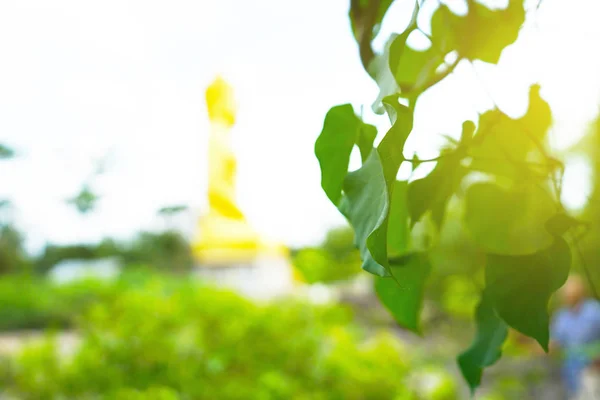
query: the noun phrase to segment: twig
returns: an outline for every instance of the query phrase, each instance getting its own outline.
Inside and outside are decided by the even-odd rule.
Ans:
[[[404,158],[403,157],[402,162],[409,162],[414,164],[417,163],[421,163],[436,162],[445,157],[446,156],[438,156],[438,157],[427,159],[415,159],[414,157],[410,159]]]
[[[543,2],[543,0],[538,0],[538,2],[536,6],[536,12],[539,11],[540,8]]]

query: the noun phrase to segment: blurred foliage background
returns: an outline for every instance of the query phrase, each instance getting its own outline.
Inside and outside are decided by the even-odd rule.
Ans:
[[[455,355],[469,344],[474,332],[472,318],[483,284],[483,256],[464,229],[464,205],[452,198],[446,212],[446,221],[431,252],[432,274],[427,278],[423,312],[423,331],[429,333],[425,339],[400,328],[380,304],[372,288],[371,277],[363,272],[352,229],[344,225],[328,231],[319,245],[291,250],[291,261],[300,280],[307,285],[307,295],[270,302],[251,301],[229,291],[211,286],[194,276],[194,261],[188,237],[174,229],[139,233],[129,241],[106,238],[98,243],[49,244],[38,254],[29,254],[24,245],[25,233],[13,222],[11,202],[0,199],[0,398],[35,399],[332,399],[455,400],[469,397],[455,364]],[[556,360],[535,356],[514,331],[504,346],[505,361],[490,369],[476,398],[485,400],[546,398],[545,394],[556,390]],[[589,223],[579,239],[580,251],[574,255],[574,270],[589,274],[592,287],[600,287],[600,224],[600,123],[598,119],[579,143],[560,156],[582,158],[592,166],[593,190],[585,208],[576,216]],[[54,267],[66,261],[90,261],[116,259],[122,267],[117,277],[106,279],[86,277],[61,284],[49,278]],[[98,197],[87,182],[68,202],[81,214],[93,213]],[[334,300],[325,305],[312,300],[310,289],[326,288]],[[167,205],[158,212],[167,219],[187,209],[184,205]],[[19,155],[16,151],[0,143],[0,163]]]

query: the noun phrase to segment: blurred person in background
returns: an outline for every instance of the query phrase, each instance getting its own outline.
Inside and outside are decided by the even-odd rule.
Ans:
[[[554,352],[558,350],[562,355],[561,373],[570,399],[579,400],[600,400],[600,302],[588,296],[585,283],[580,276],[574,275],[569,278],[563,287],[561,293],[561,298],[563,305],[555,314],[550,329],[550,351]]]

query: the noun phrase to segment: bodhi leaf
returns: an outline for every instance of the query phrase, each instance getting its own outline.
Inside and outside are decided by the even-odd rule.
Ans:
[[[490,63],[497,63],[504,48],[512,43],[517,39],[520,28],[525,19],[525,11],[523,5],[523,0],[509,0],[508,8],[494,10],[490,9],[474,0],[468,0],[468,13],[464,17],[453,14],[447,6],[441,5],[434,14],[431,21],[432,27],[432,37],[435,47],[444,51],[457,50],[460,57],[470,60],[476,59]]]
[[[340,202],[344,178],[347,176],[349,161],[353,147],[357,142],[364,161],[371,147],[376,135],[375,127],[364,123],[356,116],[350,103],[331,108],[326,115],[323,128],[315,144],[315,153],[321,168],[321,186],[329,198],[336,206]]]
[[[553,241],[553,237],[544,227],[545,222],[556,213],[556,207],[548,193],[544,189],[533,185],[523,186],[510,190],[506,190],[493,183],[485,182],[471,185],[466,192],[465,205],[465,222],[475,242],[486,251],[494,253],[516,255],[530,254],[541,249],[548,247]]]
[[[410,231],[408,222],[409,218],[407,206],[407,193],[408,185],[406,181],[395,181],[389,214],[388,241],[388,254],[390,265],[390,272],[394,277],[376,278],[375,289],[380,300],[393,316],[399,325],[416,333],[420,333],[420,319],[426,280],[432,268],[426,253],[421,252],[408,253],[410,246]]]
[[[388,258],[397,257],[405,254],[409,247],[410,243],[409,215],[407,205],[407,193],[408,183],[405,181],[395,181],[394,188],[391,200],[388,221]]]
[[[410,183],[408,187],[408,207],[411,219],[411,226],[419,221],[426,212],[430,211],[434,222],[440,227],[443,220],[447,203],[459,185],[465,173],[465,169],[460,164],[461,159],[459,153],[453,152],[442,156],[434,169],[429,175],[424,178],[416,180]]]
[[[351,0],[349,14],[352,30],[355,36],[356,40],[360,43],[364,35],[368,35],[369,41],[378,34],[382,20],[385,14],[393,2],[393,0]]]
[[[501,358],[502,350],[502,346],[508,335],[508,328],[505,322],[497,316],[490,298],[486,293],[483,293],[479,304],[477,307],[475,317],[477,329],[476,335],[472,344],[466,351],[459,355],[457,359],[462,375],[468,383],[473,393],[480,384],[484,368],[492,365]]]
[[[382,140],[377,149],[380,154],[383,163],[386,183],[389,188],[395,181],[400,165],[404,160],[403,152],[404,146],[413,126],[413,114],[411,109],[398,103],[399,95],[394,95],[383,98],[383,103],[392,125]]]
[[[512,119],[497,109],[488,111],[480,117],[479,126],[472,142],[471,156],[473,160],[470,166],[472,169],[520,180],[532,171],[548,172],[543,170],[545,165],[535,166],[526,163],[528,154],[543,142],[552,123],[552,119],[550,107],[540,95],[540,88],[538,84],[530,87],[529,98],[529,104],[527,112],[524,116],[518,119]]]
[[[374,149],[360,169],[348,174],[344,182],[343,190],[345,194],[340,203],[339,210],[348,220],[355,232],[355,241],[361,255],[363,269],[379,276],[387,276],[387,252],[384,241],[382,246],[379,229],[387,227],[387,217],[389,210],[389,202],[382,164],[378,152]],[[371,237],[375,238],[369,241]]]
[[[475,124],[472,121],[468,120],[464,122],[463,121],[462,127],[460,143],[461,146],[469,146],[473,138],[476,128]]]
[[[518,120],[522,125],[522,129],[533,136],[536,140],[540,141],[544,139],[548,130],[552,123],[552,114],[549,104],[540,96],[540,85],[535,84],[530,87],[529,96],[529,104],[527,113]]]
[[[384,109],[381,101],[386,97],[397,93],[399,88],[391,71],[388,65],[389,64],[390,48],[397,37],[402,35],[392,34],[386,42],[383,53],[375,57],[370,66],[370,71],[373,78],[376,82],[379,88],[379,92],[378,96],[372,105],[372,110],[377,114],[384,114]]]
[[[399,325],[416,333],[420,333],[420,317],[426,280],[429,274],[431,267],[427,256],[423,253],[414,253],[403,257],[398,263],[390,265],[392,277],[376,278],[375,289],[380,300],[393,316]]]
[[[565,233],[572,228],[581,225],[583,223],[568,215],[564,212],[559,212],[548,220],[545,225],[546,230],[551,234],[557,236],[561,236]]]
[[[440,54],[435,48],[431,47],[427,50],[423,51],[414,50],[406,44],[406,36],[400,34],[392,43],[389,50],[389,68],[402,92],[409,92],[423,86],[434,74],[436,70],[444,61],[444,54]]]
[[[364,163],[368,157],[370,153],[373,148],[373,144],[375,139],[377,135],[377,129],[373,125],[367,124],[361,122],[357,139],[356,143],[360,151],[362,162]]]
[[[548,351],[549,331],[549,324],[548,303],[551,295],[562,286],[567,279],[571,263],[571,255],[569,247],[565,240],[560,237],[555,237],[553,243],[547,248],[532,254],[516,256],[488,254],[485,269],[486,288],[495,309],[500,317],[509,325],[522,333],[535,339],[545,351]]]
[[[378,276],[388,276],[388,254],[387,247],[389,210],[397,173],[401,163],[404,159],[402,150],[412,128],[412,111],[408,108],[399,104],[396,96],[384,99],[384,103],[389,114],[393,125],[382,140],[377,149],[371,152],[368,158],[360,169],[347,175],[343,185],[344,195],[340,204],[339,208],[342,213],[349,221],[355,231],[355,239],[360,251],[364,269]]]
[[[358,44],[360,58],[364,68],[373,78],[378,77],[372,67],[373,61],[377,58],[373,49],[371,42],[378,32],[382,21],[393,0],[351,0],[349,14],[352,30],[355,38]]]

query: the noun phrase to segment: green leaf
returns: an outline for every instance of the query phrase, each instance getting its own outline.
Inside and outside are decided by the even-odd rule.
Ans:
[[[399,89],[394,77],[389,67],[389,59],[391,46],[399,35],[395,34],[391,34],[385,44],[383,53],[374,58],[369,67],[369,72],[370,74],[376,82],[380,90],[377,98],[373,103],[372,108],[375,113],[380,114],[384,114],[384,109],[381,101],[386,97],[397,93]]]
[[[387,259],[386,238],[387,220],[389,209],[388,193],[382,165],[378,151],[373,150],[361,168],[348,174],[345,180],[343,189],[345,194],[340,203],[339,210],[348,220],[355,232],[355,240],[360,252],[363,263],[362,267],[367,271],[379,276],[385,276],[390,275],[387,271],[388,266]]]
[[[517,38],[521,27],[525,19],[525,11],[523,5],[523,0],[509,0],[508,8],[492,10],[474,0],[468,0],[468,13],[464,17],[453,14],[447,6],[441,5],[434,14],[431,21],[433,46],[445,52],[457,50],[460,57],[472,60],[476,59],[490,63],[497,63],[504,48],[514,42]]]
[[[462,130],[461,134],[460,145],[465,146],[469,146],[473,138],[476,128],[475,124],[471,121],[465,121],[462,125]]]
[[[368,158],[360,169],[348,175],[344,182],[343,189],[345,194],[338,209],[346,216],[356,233],[355,239],[360,251],[364,269],[378,276],[389,276],[388,252],[387,254],[388,220],[391,200],[399,167],[404,158],[402,152],[405,142],[409,135],[412,128],[412,110],[399,104],[396,95],[383,100],[393,125],[382,140],[377,149],[371,152]]]
[[[432,47],[427,50],[423,51],[414,50],[406,44],[406,36],[400,35],[394,39],[389,50],[389,68],[393,75],[397,84],[404,93],[421,87],[434,75],[437,68],[444,63],[444,54],[441,54]]]
[[[377,135],[377,129],[373,126],[368,124],[362,123],[359,132],[357,140],[357,145],[360,151],[362,162],[364,163],[368,157],[370,153],[373,148],[373,144],[375,139]]]
[[[352,30],[356,39],[360,43],[365,33],[370,41],[379,31],[380,26],[385,14],[393,2],[395,0],[351,0],[349,14]]]
[[[539,84],[535,84],[530,87],[529,94],[529,106],[526,114],[518,120],[522,125],[522,129],[532,135],[536,140],[540,141],[544,140],[549,129],[552,124],[552,113],[550,107],[546,101],[541,97],[540,92],[541,88]]]
[[[577,226],[582,225],[582,222],[570,216],[564,212],[559,212],[553,216],[546,222],[545,227],[548,232],[553,235],[557,236],[561,236],[565,233],[572,228]]]
[[[428,276],[431,268],[428,258],[424,253],[414,253],[407,256],[403,257],[402,262],[391,266],[391,272],[394,277],[376,278],[375,285],[376,292],[380,300],[393,316],[400,326],[420,334],[420,315],[422,307],[425,285]]]
[[[412,130],[413,124],[413,111],[409,108],[398,103],[399,95],[393,95],[384,98],[383,103],[392,124],[392,126],[382,140],[377,149],[383,163],[385,177],[388,188],[395,182],[398,171],[401,164],[404,160],[403,152],[404,146]]]
[[[547,192],[538,186],[530,185],[506,190],[493,183],[486,182],[471,185],[466,192],[465,201],[465,223],[475,242],[487,252],[514,255],[520,255],[529,254],[549,246],[553,242],[553,237],[544,227],[545,222],[556,213],[556,206]]]
[[[390,207],[388,221],[388,258],[396,257],[404,254],[409,249],[410,243],[409,217],[407,203],[407,195],[408,183],[405,181],[395,181]]]
[[[430,211],[434,222],[440,227],[444,218],[446,207],[448,201],[459,185],[466,171],[460,164],[461,158],[459,154],[455,152],[443,155],[432,172],[424,178],[410,182],[408,189],[408,206],[412,225],[419,221],[426,212]]]
[[[376,135],[375,127],[364,123],[356,116],[350,103],[331,108],[326,115],[323,128],[315,144],[315,153],[321,168],[321,186],[329,198],[337,206],[341,198],[343,182],[347,174],[350,157],[353,147],[357,143],[364,159],[370,148]]]
[[[457,361],[463,376],[468,383],[473,393],[480,384],[484,368],[492,365],[501,358],[502,350],[502,346],[508,335],[508,328],[505,322],[498,317],[489,296],[483,292],[481,300],[476,310],[475,318],[477,326],[477,332],[473,342],[467,350],[458,356]]]
[[[515,256],[488,254],[485,270],[486,289],[498,314],[507,324],[526,335],[533,338],[548,352],[549,326],[548,301],[551,295],[563,285],[568,276],[571,263],[571,251],[565,240],[556,236],[554,242],[547,248],[528,255]]]
[[[473,160],[470,167],[480,171],[507,177],[520,181],[536,172],[548,173],[549,164],[546,168],[527,164],[527,158],[529,154],[544,142],[547,133],[552,123],[552,114],[549,106],[539,93],[540,89],[537,84],[530,87],[529,98],[529,104],[527,112],[524,116],[518,119],[512,119],[498,109],[488,111],[480,117],[478,130],[473,139],[471,153]]]

